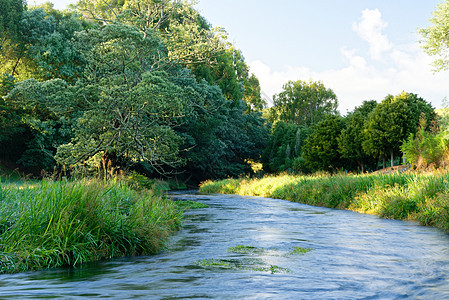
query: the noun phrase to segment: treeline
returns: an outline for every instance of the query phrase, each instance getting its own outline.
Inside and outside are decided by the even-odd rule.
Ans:
[[[249,159],[258,160],[268,136],[268,130],[259,112],[266,103],[261,99],[259,81],[249,71],[241,52],[226,40],[226,34],[223,30],[214,28],[186,1],[154,0],[107,1],[82,0],[70,11],[57,11],[48,3],[40,7],[27,7],[25,0],[0,0],[0,112],[0,161],[38,175],[41,171],[68,170],[73,174],[99,172],[99,168],[118,171],[134,169],[151,176],[175,174],[194,181],[238,175],[250,171]]]
[[[380,102],[366,101],[345,117],[339,116],[337,95],[319,81],[291,81],[285,84],[282,92],[274,96],[274,106],[268,109],[262,98],[258,79],[250,72],[241,52],[228,42],[224,30],[212,27],[188,2],[175,0],[151,0],[107,1],[81,0],[70,10],[58,11],[49,3],[39,7],[27,7],[25,0],[0,0],[0,163],[36,175],[47,172],[81,175],[114,173],[133,170],[151,177],[174,176],[181,180],[194,182],[252,173],[252,163],[261,161],[265,172],[274,173],[285,171],[307,173],[323,170],[333,172],[340,170],[364,172],[399,163],[404,153],[409,160],[423,167],[444,165],[447,154],[447,140],[432,106],[417,95],[405,92],[395,96],[389,95]]]
[[[446,133],[438,127],[441,122],[431,104],[415,94],[404,92],[396,96],[388,95],[379,103],[374,100],[366,101],[344,117],[337,112],[337,97],[331,89],[327,89],[321,82],[291,81],[284,85],[283,91],[274,97],[274,106],[267,113],[274,124],[268,144],[262,155],[262,161],[267,172],[273,173],[285,171],[291,171],[295,173],[307,173],[319,171],[335,172],[341,170],[363,172],[385,168],[388,161],[390,166],[400,164],[404,158],[420,167],[439,166],[444,165],[448,154]]]

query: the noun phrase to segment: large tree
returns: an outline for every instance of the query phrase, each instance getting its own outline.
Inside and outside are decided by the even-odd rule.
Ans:
[[[274,119],[278,119],[283,121],[292,122],[298,125],[306,126],[308,127],[321,121],[328,114],[336,114],[338,103],[335,93],[330,89],[326,88],[322,82],[315,82],[311,80],[308,82],[300,80],[295,82],[290,81],[285,84],[282,92],[274,96],[274,101],[273,114],[277,115]]]
[[[177,64],[190,65],[201,63],[212,63],[217,53],[220,53],[224,51],[223,42],[226,36],[225,32],[220,28],[211,28],[205,20],[197,11],[193,9],[193,3],[187,1],[171,0],[130,0],[126,1],[106,0],[79,0],[77,4],[80,10],[85,16],[91,20],[95,20],[101,24],[111,24],[118,22],[135,26],[139,31],[143,33],[158,31],[168,50],[167,59]]]
[[[422,40],[424,49],[429,55],[437,57],[433,63],[436,71],[447,70],[449,67],[449,34],[448,36],[449,28],[449,1],[447,0],[444,2],[439,4],[433,13],[433,17],[429,20],[433,24],[419,31],[424,39]]]
[[[303,151],[303,155],[306,164],[310,169],[312,171],[316,171],[321,170],[334,172],[338,168],[342,166],[342,161],[340,153],[338,151],[338,137],[341,133],[344,127],[344,122],[342,117],[334,115],[328,115],[316,125],[313,132],[306,141]]]
[[[385,167],[386,158],[390,157],[392,167],[394,164],[394,157],[400,154],[400,147],[403,141],[407,139],[410,133],[416,133],[419,122],[419,118],[423,113],[426,120],[433,121],[436,116],[433,107],[423,99],[414,94],[403,92],[396,96],[388,95],[369,115],[368,119],[365,124],[365,139],[362,144],[364,151],[374,157],[381,158]]]
[[[366,136],[364,132],[365,123],[369,115],[377,105],[376,101],[373,100],[369,101],[364,101],[362,105],[355,108],[353,112],[349,113],[346,117],[346,125],[338,139],[339,149],[342,156],[349,162],[356,162],[360,172],[364,172],[366,164],[371,160],[370,156],[364,151],[362,144]]]

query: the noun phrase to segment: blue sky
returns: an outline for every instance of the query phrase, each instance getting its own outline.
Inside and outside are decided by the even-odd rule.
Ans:
[[[339,109],[342,114],[351,111],[365,100],[373,99],[379,101],[389,94],[397,95],[403,90],[417,94],[439,108],[444,97],[449,97],[449,71],[434,74],[430,65],[432,58],[428,57],[419,47],[417,29],[429,25],[429,19],[436,6],[444,0],[309,0],[199,0],[195,7],[213,26],[222,27],[228,32],[228,39],[241,50],[252,72],[259,78],[263,92],[269,98],[282,90],[282,85],[289,80],[321,80],[325,86],[334,90],[339,100]],[[51,1],[61,10],[70,0]],[[28,4],[33,4],[34,0],[29,0]]]

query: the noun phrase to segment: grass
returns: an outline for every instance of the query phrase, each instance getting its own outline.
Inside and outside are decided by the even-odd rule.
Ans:
[[[108,182],[83,180],[71,182],[45,180],[34,184],[21,186],[4,182],[0,184],[0,273],[8,273],[64,266],[77,266],[85,262],[128,256],[153,254],[162,250],[169,236],[181,226],[182,211],[171,201],[156,195],[156,191],[148,190],[135,191],[124,183],[112,181]]]
[[[424,225],[435,226],[449,233],[449,170],[430,173],[401,173],[350,175],[340,174],[331,176],[322,174],[311,176],[297,176],[287,175],[269,176],[259,179],[242,178],[236,179],[227,179],[219,181],[206,181],[200,186],[200,191],[206,193],[226,193],[277,198],[311,205],[342,209],[347,209],[370,214],[376,214],[384,218],[388,218],[404,220],[415,220]]]

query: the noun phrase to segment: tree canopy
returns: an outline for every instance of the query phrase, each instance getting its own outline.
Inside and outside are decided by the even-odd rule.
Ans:
[[[433,64],[436,71],[448,70],[449,66],[449,34],[448,36],[449,28],[449,1],[447,0],[439,4],[433,13],[433,17],[430,19],[431,25],[419,31],[422,37],[422,46],[427,54],[436,57]]]
[[[0,103],[0,139],[2,143],[1,160],[8,159],[30,170],[51,169],[57,163],[70,167],[80,167],[95,164],[102,158],[118,168],[137,168],[143,172],[164,174],[188,172],[202,172],[194,179],[201,180],[240,174],[249,170],[248,159],[258,160],[268,132],[260,114],[255,112],[261,105],[259,84],[257,78],[250,74],[242,54],[226,41],[226,37],[220,29],[213,29],[187,2],[163,0],[127,1],[80,1],[78,7],[83,15],[68,11],[61,12],[48,5],[28,9],[19,1],[3,0],[2,5],[16,4],[17,9],[5,14],[2,9],[2,38],[15,43],[10,49],[2,48],[2,73],[0,89],[3,97]],[[197,69],[205,69],[209,73],[202,77]]]
[[[395,155],[400,155],[400,147],[403,141],[407,139],[410,133],[415,133],[419,123],[419,118],[423,113],[427,120],[434,120],[436,115],[432,106],[423,99],[414,94],[403,92],[399,95],[395,96],[389,95],[370,113],[365,125],[365,141],[362,143],[364,151],[372,156],[381,158],[384,160],[390,155],[392,167]]]
[[[274,105],[272,112],[275,119],[292,122],[296,124],[309,127],[325,118],[326,114],[336,114],[337,112],[338,102],[335,93],[330,89],[326,88],[322,82],[315,82],[311,80],[308,82],[299,80],[294,82],[290,81],[285,84],[282,92],[273,97]]]
[[[368,154],[363,148],[362,145],[366,138],[366,135],[364,131],[365,124],[369,115],[375,108],[378,103],[374,100],[369,101],[364,101],[362,105],[355,108],[353,112],[349,113],[346,117],[346,126],[342,131],[338,139],[339,150],[343,158],[347,159],[348,162],[355,161],[359,169],[362,173],[365,171],[365,167],[368,162],[372,160]]]

